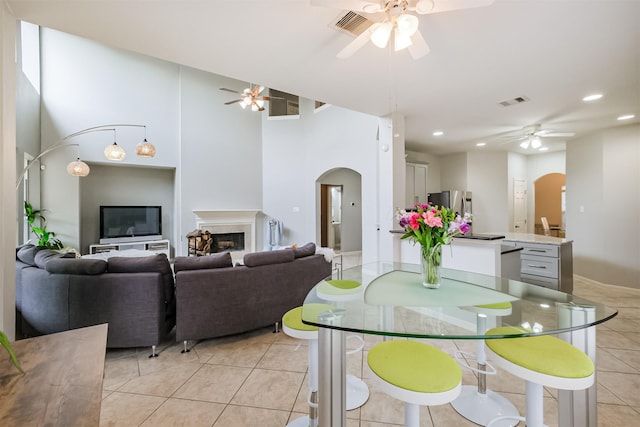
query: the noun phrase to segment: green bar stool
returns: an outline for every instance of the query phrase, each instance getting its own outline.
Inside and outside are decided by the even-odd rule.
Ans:
[[[520,338],[486,339],[487,356],[498,366],[508,372],[526,381],[526,412],[525,417],[515,417],[507,416],[494,418],[487,426],[491,426],[502,419],[515,418],[526,422],[527,427],[543,427],[543,386],[564,390],[580,390],[588,388],[594,383],[595,375],[595,368],[591,359],[584,353],[569,343],[551,335],[540,335]],[[488,330],[486,335],[504,335],[513,334],[514,330],[522,332],[521,328],[507,327],[499,327]]]
[[[367,360],[368,364],[381,391],[405,403],[405,427],[420,427],[420,416],[419,411],[421,405],[432,406],[450,403],[459,396],[461,389],[462,374],[460,366],[451,356],[433,346],[421,342],[406,340],[392,340],[377,344],[369,350]]]

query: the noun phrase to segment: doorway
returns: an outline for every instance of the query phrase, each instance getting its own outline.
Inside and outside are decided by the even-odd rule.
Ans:
[[[342,197],[343,185],[333,185],[321,184],[321,246],[334,249],[336,251],[340,251],[341,247],[342,207]]]
[[[561,173],[551,173],[541,177],[535,181],[534,185],[535,199],[535,234],[544,234],[544,229],[542,224],[541,217],[546,217],[549,224],[551,235],[555,237],[565,237],[565,231],[566,227],[565,220],[565,190],[566,176]]]
[[[343,254],[351,252],[357,252],[362,250],[362,192],[361,175],[354,170],[347,168],[337,168],[326,171],[317,178],[316,183],[316,240],[323,247],[327,247]]]

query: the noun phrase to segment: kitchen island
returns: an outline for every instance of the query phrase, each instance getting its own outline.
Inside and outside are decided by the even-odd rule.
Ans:
[[[520,273],[521,267],[520,252],[522,248],[516,245],[506,245],[502,244],[505,234],[478,234],[455,237],[450,245],[442,246],[442,267],[516,280],[520,280]],[[392,230],[394,237],[394,261],[398,262],[416,264],[420,264],[420,246],[414,243],[409,239],[400,239],[405,232],[401,230]]]
[[[521,281],[557,290],[571,294],[573,290],[572,245],[572,240],[556,237],[524,233],[506,233],[502,244],[510,246],[523,248],[520,254],[521,262]]]

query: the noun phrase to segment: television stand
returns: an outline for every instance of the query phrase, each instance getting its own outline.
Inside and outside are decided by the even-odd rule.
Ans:
[[[115,250],[122,251],[133,249],[148,251],[158,253],[165,253],[168,259],[170,256],[170,240],[153,240],[151,241],[138,241],[103,244],[94,244],[89,246],[90,254],[94,254],[108,252]]]

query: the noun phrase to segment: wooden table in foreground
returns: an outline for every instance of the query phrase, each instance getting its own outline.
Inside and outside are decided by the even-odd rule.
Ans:
[[[0,425],[7,426],[99,426],[107,331],[107,324],[98,325],[14,342],[12,346],[25,372],[24,376],[16,370],[3,348],[0,349]]]

